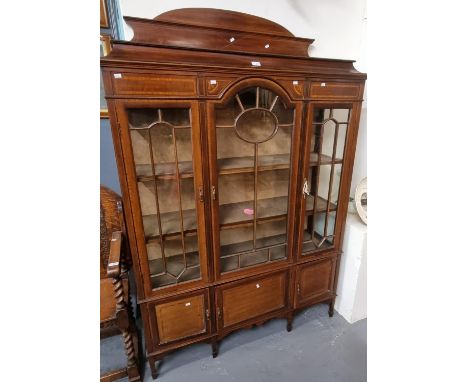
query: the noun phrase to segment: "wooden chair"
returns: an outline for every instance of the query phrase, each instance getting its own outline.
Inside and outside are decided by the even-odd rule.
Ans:
[[[125,227],[122,210],[121,198],[113,191],[101,185],[100,192],[100,318],[101,338],[107,337],[122,333],[127,359],[127,367],[101,375],[101,381],[109,382],[128,376],[129,381],[140,381],[140,376],[138,364],[138,339],[130,300],[128,270],[132,267],[125,237]]]

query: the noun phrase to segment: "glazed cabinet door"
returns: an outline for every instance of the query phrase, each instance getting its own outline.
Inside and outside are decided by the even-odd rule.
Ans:
[[[192,287],[207,281],[207,272],[204,205],[205,201],[201,165],[201,152],[199,118],[199,110],[197,102],[166,101],[162,103],[154,101],[133,101],[128,100],[118,103],[118,114],[127,179],[137,242],[141,272],[144,277],[145,292],[148,296],[162,288],[177,289]]]
[[[305,137],[303,157],[303,170],[301,183],[300,209],[298,251],[298,258],[319,253],[325,250],[336,249],[338,244],[339,231],[341,227],[338,221],[346,210],[347,201],[344,197],[346,193],[342,186],[342,181],[347,160],[346,159],[347,137],[350,130],[352,111],[352,106],[345,107],[321,106],[317,104],[311,104],[309,108],[305,128]]]
[[[252,85],[229,92],[222,103],[209,103],[209,140],[213,235],[213,247],[215,255],[215,272],[218,278],[227,278],[240,271],[247,273],[255,266],[271,264],[283,261],[289,257],[290,237],[289,229],[292,225],[292,212],[291,179],[295,170],[293,150],[295,132],[299,130],[295,124],[301,113],[301,105],[288,104],[284,95],[280,97],[276,92],[265,87]]]

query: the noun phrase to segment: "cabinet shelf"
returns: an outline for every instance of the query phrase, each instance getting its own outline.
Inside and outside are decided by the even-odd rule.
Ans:
[[[217,161],[219,175],[224,175],[244,173],[254,173],[254,156],[245,156],[243,157],[221,158]],[[290,154],[275,154],[273,155],[267,155],[259,156],[258,161],[258,171],[266,171],[286,169],[290,168]],[[163,163],[155,165],[155,174],[157,179],[166,180],[172,180],[177,179],[176,174],[176,163]],[[143,182],[153,181],[153,175],[150,164],[136,164],[137,180]],[[193,178],[193,166],[191,161],[179,162],[179,175],[181,179]],[[333,161],[331,157],[324,154],[320,155],[321,165],[342,163],[342,159],[337,158]],[[310,167],[318,165],[318,153],[312,153],[310,157]]]
[[[244,173],[254,173],[254,156],[245,156],[243,157],[223,158],[219,158],[217,163],[218,165],[218,174],[222,175]],[[290,154],[275,154],[273,155],[264,155],[258,157],[258,171],[267,171],[283,169],[290,169]],[[338,158],[333,159],[329,156],[321,154],[320,157],[320,164],[323,165],[335,163],[335,164],[342,163],[342,159]],[[313,152],[310,156],[310,161],[309,163],[311,167],[318,165],[318,154]]]
[[[253,252],[253,240],[241,242],[225,245],[220,247],[220,254],[221,258],[225,258],[238,255],[239,254]],[[264,238],[260,238],[256,240],[256,249],[259,250],[266,249],[267,247],[279,245],[286,244],[286,234],[282,234],[278,235],[270,236]]]
[[[245,208],[252,208],[254,201],[244,201],[239,203],[221,204],[219,207],[219,223],[221,229],[231,227],[235,227],[249,225],[253,223],[253,215],[247,215],[243,212]],[[286,218],[287,214],[288,197],[286,196],[271,198],[257,200],[257,210],[261,212],[257,219],[258,222],[267,221],[272,221]],[[161,222],[163,230],[163,238],[180,235],[180,215],[178,211],[161,213]],[[143,215],[143,224],[147,242],[159,241],[157,225],[157,214]],[[197,220],[195,208],[188,210],[183,210],[184,228],[185,235],[196,235]],[[324,212],[327,208],[327,201],[319,196],[317,200],[316,212]],[[313,207],[314,197],[312,196],[307,198],[306,215],[311,215]],[[336,205],[330,202],[330,211],[336,210]]]
[[[254,251],[252,247],[254,242],[250,241],[242,242],[221,246],[220,262],[221,266],[221,272],[227,272],[256,265],[262,264],[273,261],[285,259],[286,257],[285,249],[286,243],[286,234],[282,234],[258,239],[256,241],[257,249]],[[281,248],[284,250],[276,251]],[[270,250],[270,255],[267,254]]]
[[[157,179],[168,180],[177,179],[176,174],[176,163],[172,162],[173,163],[163,163],[155,165],[155,175]],[[134,167],[136,167],[137,180],[144,182],[153,180],[153,175],[152,171],[151,164],[138,164]],[[179,165],[179,174],[180,178],[193,178],[193,166],[191,161],[183,161],[178,163]]]

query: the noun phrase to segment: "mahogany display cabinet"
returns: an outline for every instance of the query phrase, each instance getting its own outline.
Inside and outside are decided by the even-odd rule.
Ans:
[[[336,294],[336,286],[365,79],[366,75],[354,69],[353,61],[308,57],[308,47],[314,40],[295,37],[283,27],[265,19],[241,13],[211,9],[180,9],[161,14],[153,20],[124,17],[134,34],[132,41],[113,41],[111,54],[101,59],[101,63],[137,286],[137,297],[143,321],[147,355],[154,379],[157,374],[156,361],[172,350],[203,341],[211,343],[214,357],[218,352],[218,341],[234,330],[260,324],[272,318],[285,318],[291,331],[294,312],[317,303],[328,303],[331,317]]]

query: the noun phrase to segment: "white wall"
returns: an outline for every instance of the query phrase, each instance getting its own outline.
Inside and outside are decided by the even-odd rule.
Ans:
[[[337,286],[337,295],[335,304],[335,308],[348,322],[353,323],[367,317],[367,227],[360,219],[357,214],[348,214],[343,243],[343,252]]]
[[[268,19],[278,23],[286,28],[298,37],[312,38],[316,40],[308,51],[311,56],[350,59],[356,60],[355,67],[362,72],[366,72],[366,0],[235,0],[219,0],[215,1],[199,0],[160,0],[156,1],[142,0],[120,0],[122,15],[146,18],[153,18],[162,13],[173,9],[195,7],[225,9],[247,13]],[[367,176],[367,155],[366,151],[367,134],[366,117],[367,105],[364,101],[362,113],[351,192],[353,197],[356,185],[363,177]],[[130,39],[132,35],[131,29],[125,27],[125,39]]]

